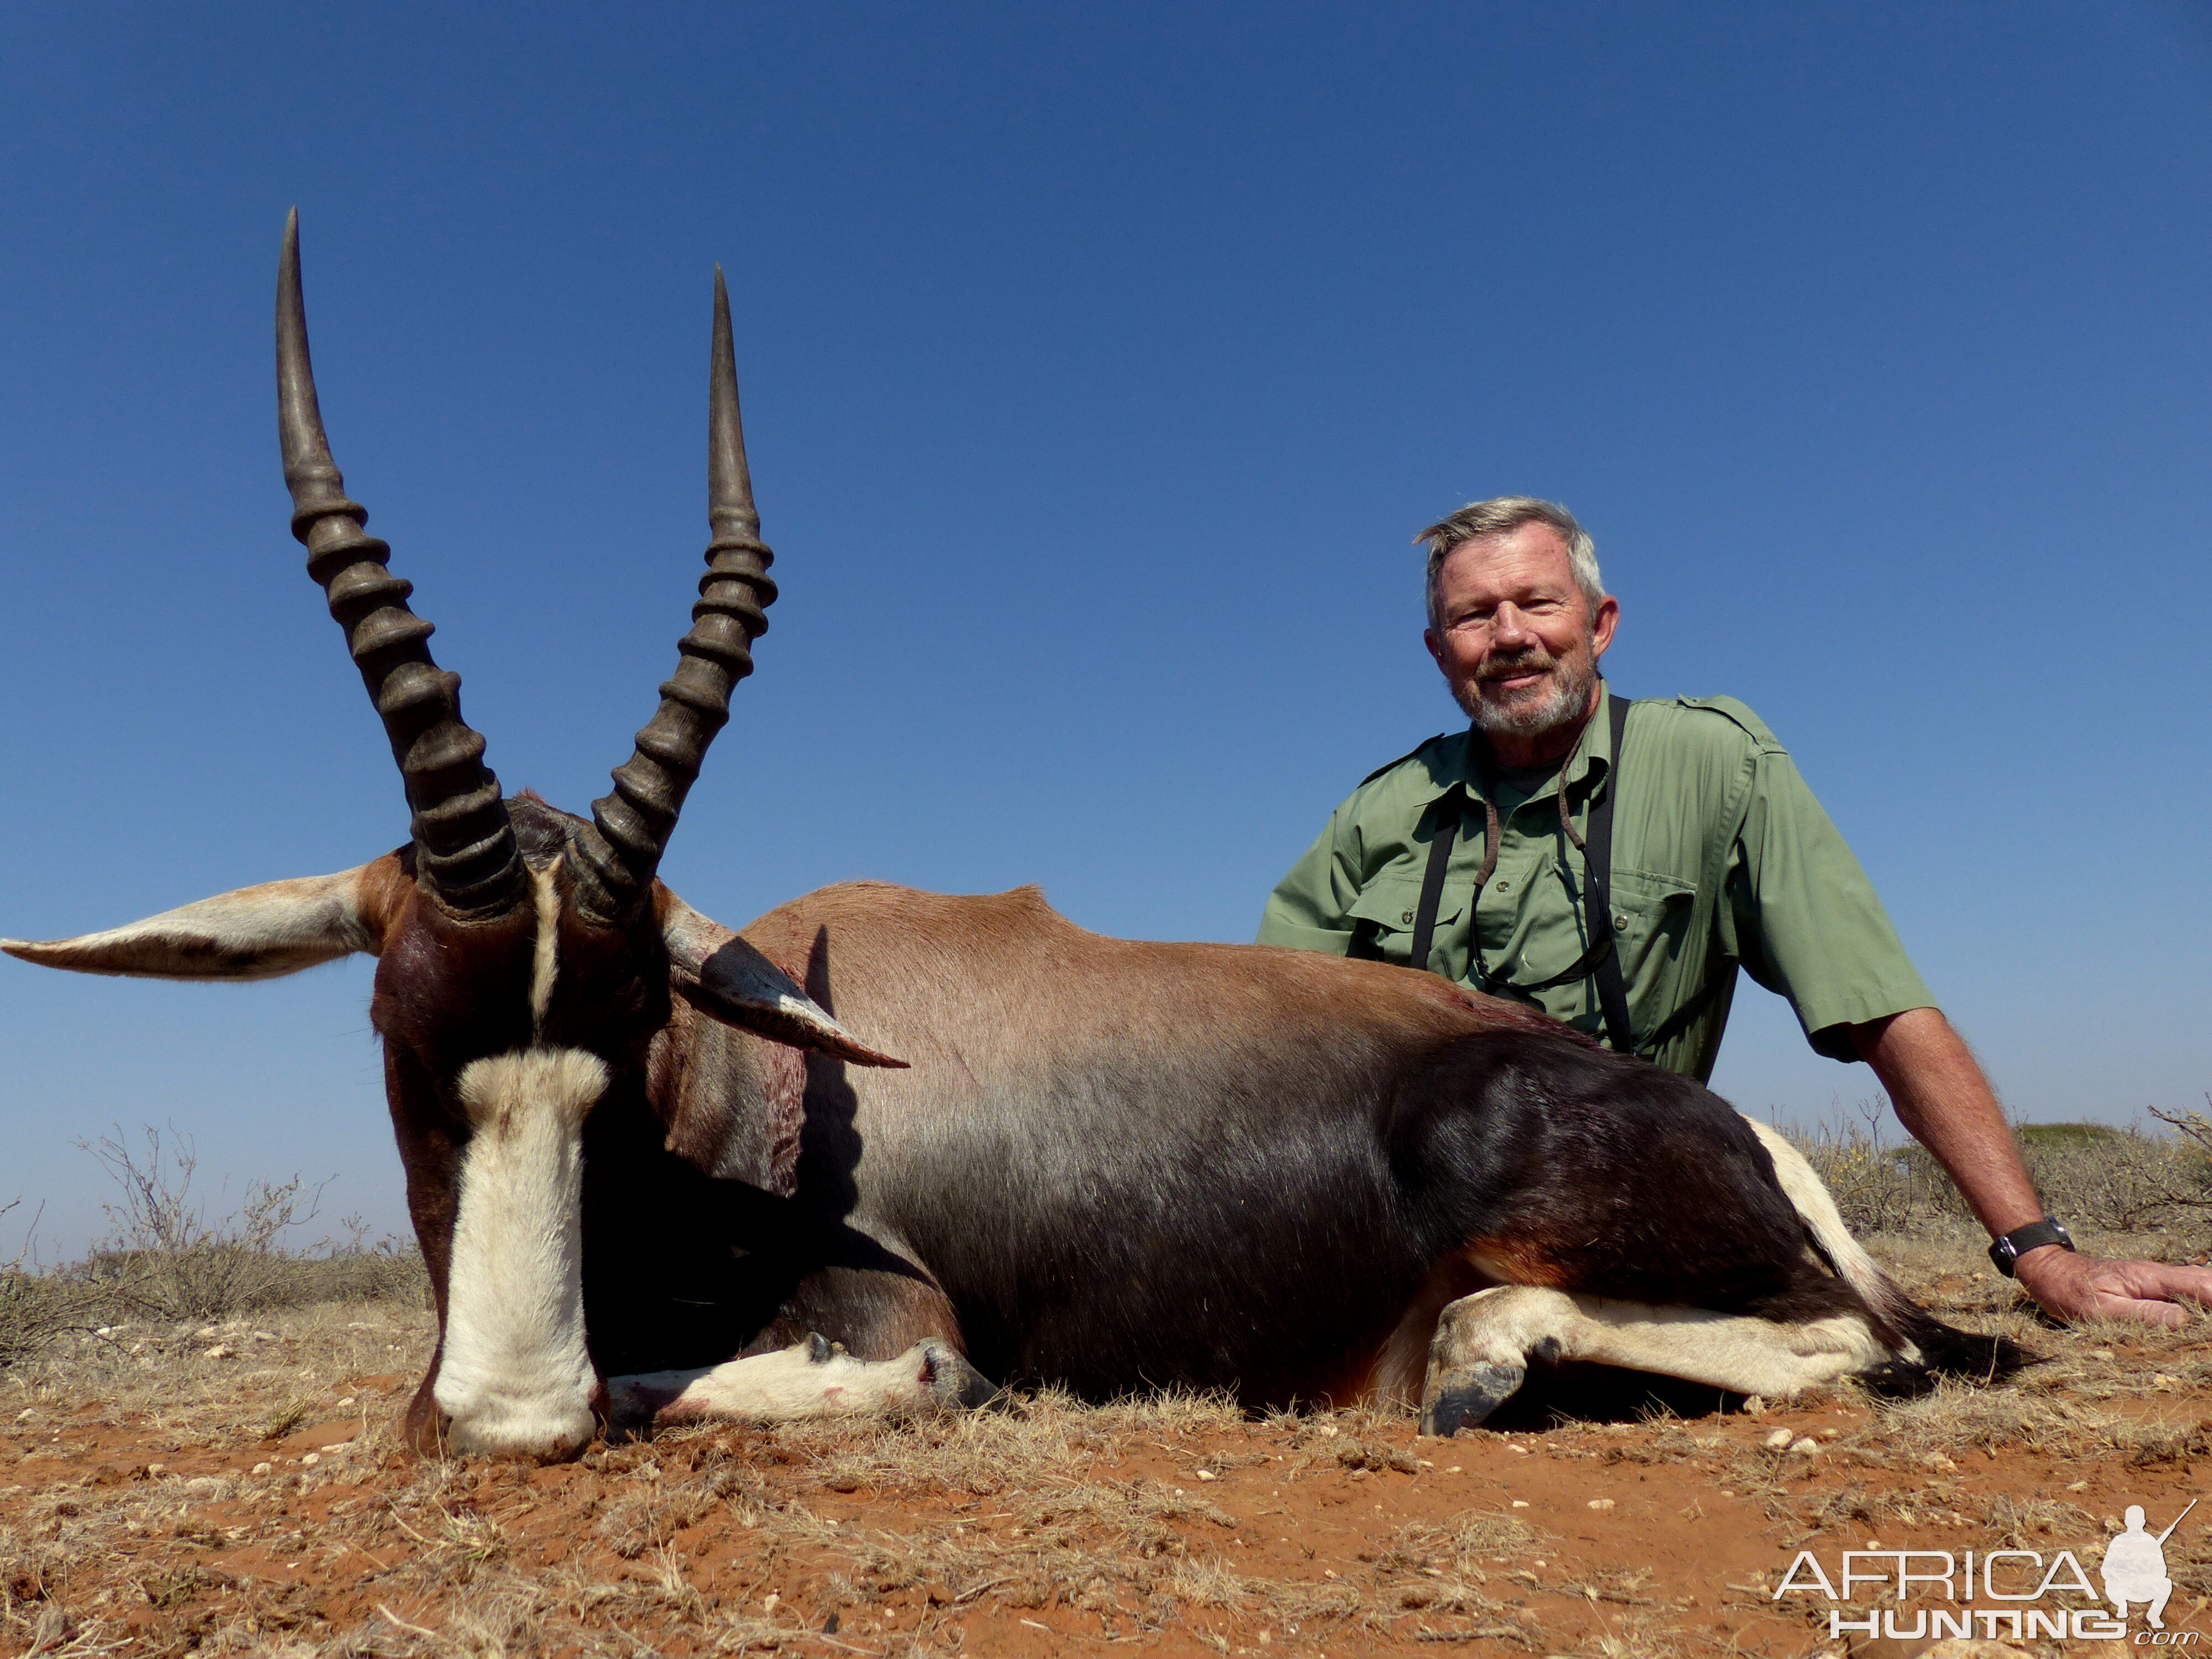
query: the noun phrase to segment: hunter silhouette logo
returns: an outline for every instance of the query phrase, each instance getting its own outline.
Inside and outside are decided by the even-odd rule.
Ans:
[[[2162,1613],[2174,1587],[2166,1571],[2162,1546],[2197,1502],[2194,1499],[2161,1533],[2152,1536],[2146,1530],[2146,1512],[2141,1505],[2130,1505],[2124,1513],[2125,1529],[2111,1540],[2100,1570],[2107,1596],[2120,1620],[2127,1619],[2130,1602],[2146,1602],[2146,1618],[2151,1628],[2164,1630]]]
[[[1826,1601],[1830,1640],[1852,1634],[1911,1641],[1979,1636],[1985,1640],[2124,1640],[2130,1607],[2141,1607],[2148,1627],[2133,1637],[2135,1644],[2193,1646],[2198,1632],[2167,1632],[2162,1615],[2175,1587],[2167,1572],[2163,1547],[2200,1500],[2192,1499],[2162,1532],[2151,1534],[2142,1505],[2126,1507],[2124,1528],[2109,1540],[2100,1563],[2103,1597],[2073,1550],[2061,1549],[2051,1555],[2017,1547],[1963,1551],[1869,1548],[1842,1551],[1834,1575],[1811,1550],[1800,1550],[1771,1595],[1777,1601],[1791,1593],[1813,1592]]]

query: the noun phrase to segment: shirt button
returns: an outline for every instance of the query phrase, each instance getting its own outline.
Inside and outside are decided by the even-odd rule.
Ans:
[[[1504,892],[1510,891],[1510,881],[1500,880],[1497,884],[1498,891]]]
[[[1617,932],[1625,932],[1628,925],[1628,917],[1625,915],[1616,915],[1613,919],[1613,925]]]
[[[1401,921],[1402,924],[1410,925],[1414,921],[1414,912],[1409,909],[1402,913]]]

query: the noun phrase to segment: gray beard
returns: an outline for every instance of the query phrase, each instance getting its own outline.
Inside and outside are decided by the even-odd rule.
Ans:
[[[1501,707],[1482,698],[1480,684],[1467,689],[1453,688],[1455,700],[1477,726],[1487,734],[1535,737],[1582,720],[1598,677],[1594,658],[1585,658],[1574,664],[1563,662],[1555,666],[1548,690],[1534,698],[1520,697],[1510,707]]]

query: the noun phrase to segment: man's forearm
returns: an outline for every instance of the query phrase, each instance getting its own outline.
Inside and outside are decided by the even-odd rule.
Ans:
[[[1938,1009],[1919,1008],[1852,1028],[1853,1042],[1885,1085],[1901,1124],[1936,1158],[1991,1235],[2005,1234],[2042,1218],[2043,1208],[1990,1086],[1970,1050]]]
[[[1937,1009],[1922,1008],[1852,1028],[1853,1042],[1885,1085],[1901,1121],[1938,1159],[1992,1234],[2008,1233],[2042,1218],[2042,1207],[1995,1097],[1971,1052]],[[2212,1306],[2212,1271],[2131,1260],[2102,1260],[2050,1243],[2026,1252],[2014,1264],[2020,1281],[2046,1312],[2063,1319],[2124,1318],[2174,1328],[2186,1322],[2179,1300]]]

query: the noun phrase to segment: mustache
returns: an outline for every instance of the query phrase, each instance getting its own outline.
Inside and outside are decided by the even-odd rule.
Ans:
[[[1547,673],[1558,667],[1558,659],[1540,650],[1529,650],[1509,659],[1498,659],[1486,663],[1476,675],[1477,683],[1486,683],[1534,673]]]

